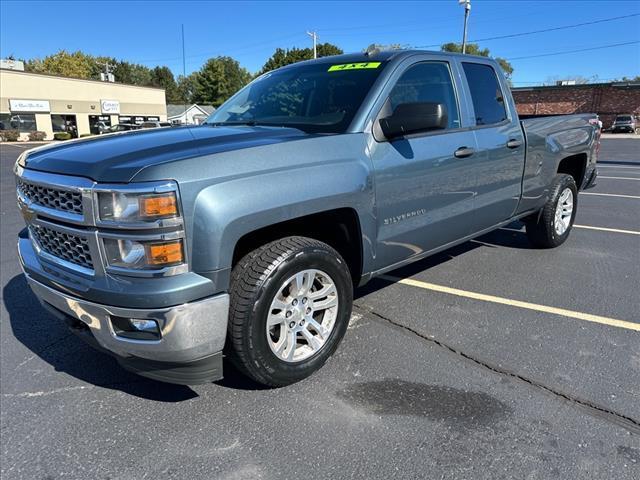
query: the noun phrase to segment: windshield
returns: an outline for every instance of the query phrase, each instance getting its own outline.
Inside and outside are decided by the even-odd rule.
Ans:
[[[207,120],[206,124],[217,125],[240,124],[282,126],[297,128],[309,133],[344,133],[350,124],[366,95],[384,67],[383,62],[367,62],[369,63],[339,64],[317,63],[297,66],[267,73],[256,79],[221,106]]]
[[[631,122],[631,116],[619,116],[616,118],[616,122]]]

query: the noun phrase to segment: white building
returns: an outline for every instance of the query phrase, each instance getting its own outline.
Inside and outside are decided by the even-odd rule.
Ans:
[[[164,89],[65,77],[0,68],[0,130],[18,130],[24,139],[30,132],[39,131],[46,133],[46,139],[52,139],[54,134],[60,132],[68,132],[75,136],[100,133],[100,126],[109,126],[121,123],[133,123],[140,124],[146,121],[167,121],[167,111]]]
[[[208,105],[200,105],[194,104],[189,106],[170,104],[167,107],[167,117],[168,121],[174,124],[200,124],[204,122],[209,115],[215,111],[215,107]]]

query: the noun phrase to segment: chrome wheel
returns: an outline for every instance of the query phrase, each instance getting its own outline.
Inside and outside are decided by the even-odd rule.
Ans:
[[[339,299],[335,284],[329,275],[322,271],[310,269],[298,272],[283,282],[273,300],[269,309],[266,325],[266,334],[269,345],[273,353],[280,359],[287,362],[297,362],[307,359],[322,349],[333,330],[337,316]]]
[[[570,188],[565,188],[561,194],[558,200],[555,212],[554,226],[556,234],[563,235],[569,227],[571,221],[573,209],[573,194]]]

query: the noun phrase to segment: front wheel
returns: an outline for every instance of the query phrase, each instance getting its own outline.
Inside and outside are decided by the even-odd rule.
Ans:
[[[233,269],[231,281],[231,305],[228,330],[228,343],[230,358],[241,371],[259,383],[269,386],[284,386],[303,379],[319,369],[334,352],[346,332],[352,308],[353,290],[350,273],[344,260],[333,248],[319,241],[304,237],[288,237],[267,244],[246,255]]]
[[[557,174],[551,185],[551,194],[546,204],[539,213],[525,220],[527,236],[533,245],[542,248],[554,248],[565,242],[568,237],[574,222],[577,209],[577,187],[572,176],[565,174]]]

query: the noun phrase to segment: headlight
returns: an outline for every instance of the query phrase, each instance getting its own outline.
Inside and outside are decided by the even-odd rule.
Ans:
[[[179,215],[177,199],[175,192],[170,192],[157,194],[124,193],[122,192],[99,192],[98,197],[99,215],[101,220],[105,221],[124,222],[143,222],[176,217]]]
[[[141,270],[158,269],[183,264],[185,261],[183,243],[182,239],[166,241],[139,241],[124,239],[120,239],[104,238],[104,247],[109,266],[130,269]]]

